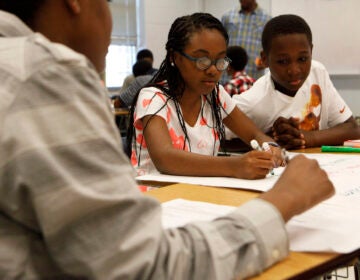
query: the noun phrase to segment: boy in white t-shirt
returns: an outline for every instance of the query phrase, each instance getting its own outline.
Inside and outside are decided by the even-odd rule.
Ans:
[[[240,109],[251,118],[262,131],[273,136],[277,143],[288,149],[294,149],[327,145],[335,145],[342,144],[344,140],[360,138],[360,130],[354,118],[350,109],[333,86],[328,73],[324,66],[320,63],[312,60],[312,34],[309,26],[301,17],[294,15],[281,15],[272,19],[266,24],[262,36],[263,51],[261,55],[263,61],[270,71],[256,82],[253,87],[241,95],[233,97]]]

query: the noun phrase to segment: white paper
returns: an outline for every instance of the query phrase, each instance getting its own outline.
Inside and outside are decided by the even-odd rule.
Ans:
[[[350,207],[346,207],[345,212],[342,205],[334,205],[331,203],[324,203],[314,209],[292,219],[286,226],[289,235],[291,251],[322,252],[327,252],[348,253],[360,248],[360,236],[359,231],[360,219],[358,213],[359,207],[350,212]],[[162,218],[164,228],[170,228],[183,226],[189,222],[204,221],[210,221],[214,219],[227,214],[234,210],[236,207],[203,202],[180,199],[175,199],[162,204],[163,213]]]
[[[290,240],[290,247],[292,251],[322,252],[327,252],[348,253],[360,248],[360,155],[328,154],[306,154],[306,156],[317,160],[334,184],[336,191],[335,195],[331,198],[302,214],[295,217],[289,221],[286,227],[288,231]],[[182,225],[194,220],[211,220],[221,215],[234,208],[233,207],[216,205],[216,211],[207,211],[210,207],[199,202],[180,200],[165,205],[164,210],[164,224],[168,226],[173,226]],[[242,188],[246,189],[265,190],[273,185],[279,176],[274,176],[261,180],[244,180],[225,178],[198,177],[188,177],[189,181],[183,181],[181,177],[186,176],[170,176],[173,177],[179,177],[180,182],[215,186],[228,186]],[[170,222],[166,220],[173,219],[166,213],[170,211],[176,214],[177,219]],[[197,216],[197,212],[202,214]],[[199,180],[191,181],[196,178]]]
[[[233,211],[236,207],[231,206],[214,204],[205,202],[193,201],[182,199],[175,199],[170,201],[162,203],[163,214],[162,216],[163,228],[178,227],[183,226],[189,222],[200,221],[209,221],[221,216],[225,215]]]
[[[260,191],[266,191],[272,188],[272,187],[284,169],[285,168],[282,167],[274,169],[274,175],[268,175],[265,179],[251,180],[240,179],[225,177],[212,177],[180,176],[161,174],[151,174],[139,176],[135,180],[142,181],[165,182],[172,183],[183,183],[199,185],[208,186],[219,187],[232,188],[253,190]]]

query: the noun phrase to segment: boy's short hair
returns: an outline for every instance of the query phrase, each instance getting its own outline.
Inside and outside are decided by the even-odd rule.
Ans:
[[[226,55],[227,57],[231,59],[231,61],[230,66],[236,71],[243,71],[248,61],[248,56],[246,50],[240,46],[230,46],[227,48]]]
[[[273,18],[268,21],[264,27],[262,35],[262,45],[263,51],[267,54],[270,52],[272,40],[276,37],[280,35],[297,34],[305,34],[308,40],[310,45],[312,45],[312,34],[311,30],[309,26],[303,18],[299,16],[291,14],[284,14],[286,15],[281,15]]]
[[[33,21],[36,16],[36,14],[40,8],[46,1],[47,0],[31,0],[33,1],[25,0],[1,0],[0,3],[0,10],[1,10],[14,14],[27,24],[31,26]]]
[[[153,53],[148,49],[142,49],[144,50],[140,50],[137,54],[136,60],[138,61],[142,60],[146,58],[149,58],[153,60]]]
[[[133,65],[132,70],[133,74],[135,77],[149,74],[149,72],[152,68],[152,64],[147,60],[139,60]]]

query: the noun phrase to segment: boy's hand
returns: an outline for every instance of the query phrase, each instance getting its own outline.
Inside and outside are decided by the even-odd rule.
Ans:
[[[335,192],[333,184],[329,179],[325,171],[320,168],[318,162],[315,160],[309,159],[302,155],[298,155],[292,159],[272,189],[259,197],[273,204],[279,210],[283,217],[285,222],[295,215],[299,214],[309,209],[320,202],[332,196]]]
[[[287,149],[301,149],[305,148],[305,139],[303,134],[300,130],[299,125],[299,119],[291,117],[287,119],[283,117],[279,117],[274,123],[272,129],[274,139],[278,144]]]

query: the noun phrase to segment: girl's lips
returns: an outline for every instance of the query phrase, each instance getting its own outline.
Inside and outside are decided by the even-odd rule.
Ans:
[[[203,81],[204,84],[208,86],[215,86],[216,84],[216,82],[214,81]]]

